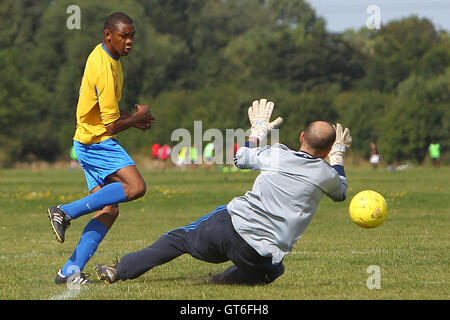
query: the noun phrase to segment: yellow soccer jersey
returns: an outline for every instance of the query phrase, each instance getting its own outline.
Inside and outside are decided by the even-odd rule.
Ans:
[[[123,83],[123,78],[122,67],[119,59],[114,57],[108,52],[106,47],[101,43],[96,46],[90,54],[87,60],[81,84],[76,114],[77,122],[74,140],[78,141],[84,144],[98,143],[112,137],[106,130],[107,125],[117,120],[120,116],[119,105]]]

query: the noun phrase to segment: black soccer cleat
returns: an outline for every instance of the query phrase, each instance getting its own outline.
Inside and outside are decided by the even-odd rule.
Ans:
[[[111,265],[101,264],[97,264],[95,268],[95,270],[97,273],[97,278],[109,284],[113,283],[119,280],[120,279],[118,275],[117,266],[116,264]]]
[[[60,209],[61,205],[57,205],[59,206],[54,206],[48,209],[48,215],[50,219],[51,226],[58,242],[63,243],[65,239],[65,231],[70,225],[70,218],[64,211]]]
[[[87,278],[91,275],[80,272],[75,273],[69,276],[66,276],[62,274],[62,270],[59,270],[55,278],[54,282],[57,284],[62,284],[83,285],[91,283],[91,281]]]

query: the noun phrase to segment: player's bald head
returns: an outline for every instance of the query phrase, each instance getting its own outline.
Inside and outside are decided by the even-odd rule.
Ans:
[[[306,144],[309,148],[314,150],[318,153],[328,152],[332,146],[336,139],[336,135],[334,127],[329,123],[325,121],[314,121],[308,125],[304,132],[303,139],[303,144]]]

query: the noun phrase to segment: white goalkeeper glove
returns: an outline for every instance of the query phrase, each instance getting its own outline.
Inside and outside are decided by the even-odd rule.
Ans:
[[[336,134],[336,138],[334,143],[328,156],[330,161],[330,165],[344,165],[344,157],[346,149],[350,148],[352,142],[352,138],[350,134],[350,130],[346,127],[344,131],[341,124],[337,123],[336,126],[332,125],[335,129]]]
[[[271,101],[267,101],[267,99],[254,100],[252,104],[248,109],[248,113],[249,119],[251,126],[251,130],[250,137],[256,138],[260,141],[265,139],[270,130],[277,128],[282,124],[283,120],[281,117],[279,117],[273,121],[269,122],[275,104]]]

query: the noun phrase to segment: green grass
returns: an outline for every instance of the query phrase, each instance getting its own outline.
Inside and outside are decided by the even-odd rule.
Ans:
[[[284,259],[286,273],[271,285],[254,287],[236,286],[219,286],[207,284],[205,280],[209,275],[223,271],[229,264],[209,264],[185,255],[169,263],[154,269],[137,279],[108,285],[97,281],[72,296],[66,296],[68,287],[54,285],[53,280],[57,271],[71,254],[89,217],[85,216],[75,221],[67,232],[65,244],[57,243],[50,229],[46,211],[49,206],[78,199],[86,194],[84,176],[80,170],[48,169],[37,171],[12,169],[0,171],[0,299],[48,299],[57,298],[94,299],[296,299],[450,299],[449,259],[450,245],[450,183],[450,167],[437,169],[421,167],[395,172],[360,167],[347,169],[350,197],[343,203],[334,203],[327,198],[323,199],[312,222],[289,256]],[[144,198],[120,206],[120,216],[84,271],[94,274],[94,264],[113,262],[115,258],[147,246],[165,232],[193,221],[236,196],[243,194],[252,184],[257,173],[220,173],[214,170],[197,169],[182,171],[172,169],[164,171],[141,170],[149,188]],[[357,227],[350,219],[347,210],[349,199],[362,189],[372,189],[382,193],[388,201],[388,217],[379,228],[368,230]],[[371,265],[378,265],[381,271],[381,289],[368,290],[366,283],[369,276],[366,269]]]

